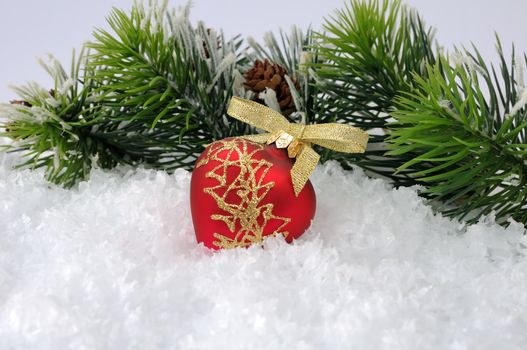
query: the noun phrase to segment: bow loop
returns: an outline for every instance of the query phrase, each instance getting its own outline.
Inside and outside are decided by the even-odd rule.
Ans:
[[[360,129],[346,125],[334,123],[326,123],[328,124],[307,125],[303,135],[303,140],[307,141],[338,152],[349,153],[364,153],[368,139],[368,134]]]
[[[236,119],[262,130],[269,132],[273,132],[279,130],[285,130],[289,127],[290,123],[284,116],[277,112],[256,102],[236,97],[232,97],[231,101],[227,110],[227,114]]]
[[[334,123],[307,125],[291,123],[279,113],[267,107],[255,102],[237,97],[232,97],[227,114],[234,118],[267,132],[268,133],[243,136],[243,138],[259,143],[276,143],[278,148],[287,148],[288,156],[296,159],[291,171],[291,177],[296,197],[307,182],[310,175],[314,170],[320,157],[311,147],[312,143],[335,151],[347,153],[361,153],[365,151],[368,140],[368,134],[360,129],[352,126]]]

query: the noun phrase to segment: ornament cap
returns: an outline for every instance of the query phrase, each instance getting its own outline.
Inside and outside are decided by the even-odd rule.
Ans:
[[[275,143],[277,148],[282,149],[286,148],[291,144],[294,139],[295,138],[291,135],[287,133],[280,130],[269,137],[267,144],[270,144]]]

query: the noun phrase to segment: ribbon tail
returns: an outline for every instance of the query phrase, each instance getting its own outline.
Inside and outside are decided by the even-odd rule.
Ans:
[[[305,146],[297,157],[294,165],[291,170],[291,175],[295,196],[298,196],[301,191],[309,179],[309,177],[314,170],[320,158],[320,157],[310,146]]]

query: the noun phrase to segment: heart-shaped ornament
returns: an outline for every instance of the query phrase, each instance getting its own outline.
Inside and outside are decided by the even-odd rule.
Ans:
[[[211,143],[196,161],[191,180],[191,210],[197,241],[212,249],[244,247],[261,242],[266,236],[283,235],[288,242],[301,236],[310,225],[315,213],[316,199],[312,184],[308,181],[299,194],[295,196],[290,173],[294,161],[288,157],[286,150],[277,148],[273,145],[263,145],[240,138],[229,138]]]

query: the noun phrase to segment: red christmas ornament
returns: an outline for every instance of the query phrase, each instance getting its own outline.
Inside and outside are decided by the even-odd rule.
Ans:
[[[315,213],[316,199],[312,184],[308,181],[297,197],[295,196],[290,173],[294,160],[289,158],[285,149],[279,149],[272,145],[263,145],[240,138],[229,138],[210,144],[196,161],[191,181],[191,210],[197,241],[212,249],[244,247],[261,242],[265,236],[283,235],[288,242],[301,236],[310,225]]]

